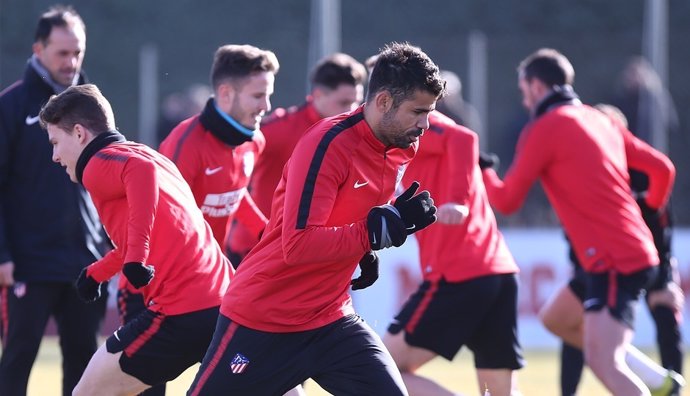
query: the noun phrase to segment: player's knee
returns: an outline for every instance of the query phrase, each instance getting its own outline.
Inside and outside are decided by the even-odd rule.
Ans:
[[[559,334],[561,330],[561,321],[557,320],[557,318],[550,310],[546,309],[539,310],[539,319],[545,328],[554,334]]]

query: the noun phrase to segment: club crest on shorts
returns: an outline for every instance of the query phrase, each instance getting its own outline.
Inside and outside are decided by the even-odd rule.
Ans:
[[[13,291],[14,293],[17,298],[21,298],[25,296],[26,292],[26,284],[22,282],[16,282],[13,286]]]
[[[230,367],[233,374],[240,374],[246,369],[250,362],[245,356],[239,353],[237,353],[233,358],[230,364]]]

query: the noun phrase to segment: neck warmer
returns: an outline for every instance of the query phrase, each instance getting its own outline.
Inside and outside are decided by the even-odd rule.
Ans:
[[[114,130],[99,134],[86,146],[78,158],[75,171],[78,182],[81,184],[84,170],[89,160],[99,151],[112,143],[126,142],[126,138],[122,134]]]
[[[551,93],[546,96],[536,107],[532,118],[536,119],[548,111],[556,107],[564,105],[578,105],[582,104],[578,96],[573,90],[572,86],[565,84],[567,85],[553,86]]]
[[[199,117],[201,124],[214,136],[226,144],[234,147],[252,140],[253,132],[243,127],[230,117],[219,112],[212,97],[207,102]],[[242,132],[239,128],[245,129],[247,133]]]

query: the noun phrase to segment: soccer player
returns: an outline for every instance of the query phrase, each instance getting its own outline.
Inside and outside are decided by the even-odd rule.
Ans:
[[[345,53],[335,53],[320,60],[311,72],[311,92],[304,104],[286,109],[278,108],[267,118],[262,123],[261,129],[266,141],[261,160],[257,162],[251,178],[249,189],[252,197],[257,206],[266,216],[270,215],[271,203],[284,166],[290,157],[297,142],[308,128],[321,119],[354,110],[363,100],[363,88],[367,75],[364,66]],[[229,256],[234,265],[238,265],[241,260],[258,241],[241,222],[235,222],[230,233]]]
[[[452,395],[449,391],[430,379],[417,375],[416,370],[438,355],[451,361],[464,344],[474,353],[480,392],[487,386],[492,395],[510,395],[512,390],[517,392],[517,384],[513,382],[513,370],[523,367],[524,363],[517,335],[517,318],[518,268],[499,230],[484,187],[480,167],[488,165],[480,160],[477,134],[438,112],[430,115],[430,127],[423,138],[418,152],[406,171],[403,181],[407,186],[415,179],[428,188],[438,206],[437,224],[415,234],[419,245],[423,282],[402,308],[389,327],[384,342],[402,373],[403,379],[411,395]],[[481,305],[467,302],[473,300],[482,301]]]
[[[86,46],[85,24],[78,13],[71,7],[53,6],[41,15],[35,30],[32,56],[28,60],[22,79],[0,93],[0,203],[0,337],[3,341],[0,362],[0,396],[25,395],[31,370],[37,355],[49,318],[53,317],[57,325],[62,359],[62,395],[70,395],[98,346],[97,338],[105,313],[107,297],[88,305],[79,299],[73,284],[82,269],[105,254],[110,246],[90,197],[82,187],[72,183],[59,166],[50,160],[51,149],[39,124],[38,112],[51,96],[73,85],[85,83],[86,79],[82,69]]]
[[[393,360],[378,336],[355,312],[348,292],[352,274],[361,259],[368,259],[371,251],[402,244],[408,235],[424,228],[435,221],[435,207],[427,191],[415,194],[419,184],[414,182],[392,205],[388,203],[417,149],[419,136],[429,127],[428,118],[444,88],[438,68],[422,50],[409,44],[391,43],[382,50],[377,67],[371,77],[366,103],[354,111],[322,120],[309,129],[299,141],[283,173],[275,195],[270,221],[260,242],[246,257],[224,299],[214,338],[188,395],[241,394],[280,394],[310,377],[331,394],[407,395],[406,389]]]
[[[641,210],[645,223],[651,232],[658,252],[660,262],[656,278],[647,286],[645,298],[657,328],[657,336],[663,368],[654,363],[639,352],[631,348],[626,356],[629,360],[635,357],[645,358],[645,365],[631,364],[633,370],[651,390],[653,395],[676,395],[685,382],[680,374],[682,366],[682,349],[679,325],[679,320],[682,316],[683,293],[674,277],[674,260],[671,253],[671,220],[668,206],[659,211],[650,209],[644,200],[648,187],[648,178],[643,173],[629,168],[632,191]],[[541,309],[540,316],[545,326],[556,334],[573,331],[567,328],[579,329],[582,325],[582,304],[587,283],[581,266],[571,246],[569,256],[574,267],[573,278]],[[561,353],[561,394],[569,396],[574,395],[581,377],[584,361],[581,350],[564,342]],[[619,122],[627,129],[627,119],[615,106],[598,104],[596,108],[611,117],[613,122]]]
[[[264,147],[266,141],[258,127],[263,116],[271,108],[270,97],[273,93],[275,76],[279,68],[278,60],[273,52],[248,45],[223,45],[215,53],[210,76],[214,94],[207,102],[202,112],[180,123],[161,144],[159,151],[172,160],[191,187],[197,203],[209,223],[220,246],[226,249],[226,233],[235,216],[249,231],[255,239],[268,222],[266,217],[257,207],[246,189],[256,162]]]
[[[53,160],[63,166],[72,181],[83,185],[90,193],[104,225],[116,247],[104,257],[84,269],[77,280],[76,287],[81,297],[88,301],[99,297],[100,285],[121,271],[133,286],[142,289],[147,309],[121,327],[96,351],[74,391],[73,395],[120,394],[135,394],[153,385],[174,379],[188,367],[201,360],[210,342],[223,295],[230,281],[232,268],[213,238],[212,232],[195,202],[191,191],[174,164],[154,150],[140,144],[127,141],[115,128],[114,116],[109,103],[94,84],[71,87],[59,95],[52,97],[40,112],[41,124],[47,129],[49,141],[53,146]]]
[[[580,101],[571,86],[574,79],[573,67],[565,56],[553,49],[542,49],[525,58],[518,67],[518,84],[523,97],[523,103],[533,118],[522,132],[516,150],[515,158],[503,180],[491,169],[483,170],[483,176],[491,204],[502,213],[511,213],[520,207],[533,183],[539,179],[563,226],[586,273],[587,282],[584,304],[584,327],[581,334],[572,334],[563,339],[573,345],[582,345],[587,364],[613,395],[649,395],[649,390],[624,360],[633,335],[634,306],[644,287],[655,277],[659,260],[651,234],[645,224],[630,189],[628,167],[641,169],[650,176],[650,189],[645,199],[650,208],[659,209],[666,204],[675,176],[675,169],[667,158],[611,121],[607,116]]]

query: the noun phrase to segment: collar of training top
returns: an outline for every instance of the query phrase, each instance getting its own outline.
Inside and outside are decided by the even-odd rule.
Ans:
[[[566,84],[567,85],[557,85],[553,87],[551,93],[546,96],[536,107],[533,118],[537,118],[553,108],[558,106],[567,105],[572,105],[581,104],[579,97],[571,86]]]
[[[78,182],[82,184],[83,171],[84,171],[86,165],[93,155],[94,155],[103,148],[113,143],[126,141],[126,137],[117,131],[113,130],[114,131],[109,131],[96,135],[92,141],[86,146],[78,158],[75,171]]]

